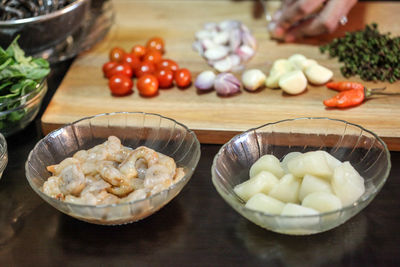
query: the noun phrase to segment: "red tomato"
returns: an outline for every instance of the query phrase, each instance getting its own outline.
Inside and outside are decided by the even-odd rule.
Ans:
[[[155,73],[155,75],[158,81],[160,89],[161,88],[168,88],[172,86],[173,82],[174,74],[172,70],[168,68],[160,68],[162,69],[158,69]]]
[[[109,56],[110,61],[112,61],[120,63],[122,60],[122,58],[125,53],[125,52],[122,48],[118,47],[115,47],[110,51]]]
[[[150,39],[149,39],[146,45],[146,48],[150,49],[154,49],[160,52],[160,53],[164,53],[164,40],[162,38],[158,37],[154,37]]]
[[[136,56],[140,59],[144,56],[146,52],[146,48],[144,46],[140,45],[137,45],[133,46],[133,47],[131,51],[131,55],[132,54]]]
[[[153,74],[155,70],[155,67],[153,63],[148,61],[145,61],[141,63],[138,68],[137,68],[135,73],[138,78],[144,75],[145,74]]]
[[[117,74],[112,76],[109,80],[109,87],[112,93],[112,94],[120,96],[128,94],[132,91],[133,83],[133,81],[128,77],[124,75],[120,74]]]
[[[178,87],[184,88],[189,86],[191,83],[191,74],[189,70],[185,68],[183,68],[177,70],[174,75],[174,79]]]
[[[169,68],[175,73],[179,68],[178,64],[174,61],[170,59],[162,59],[157,65],[157,69],[165,68]]]
[[[150,50],[148,49],[146,53],[143,57],[142,59],[144,62],[147,61],[154,62],[152,63],[156,64],[160,62],[162,58],[162,54],[159,51],[150,49]]]
[[[107,72],[107,78],[111,78],[110,77],[115,75],[116,74],[122,74],[130,78],[131,77],[133,76],[133,72],[132,69],[129,64],[125,63],[120,63],[122,64],[117,64],[117,65]]]
[[[122,63],[127,63],[132,69],[134,73],[139,66],[140,64],[140,59],[136,56],[132,54],[128,53],[127,53],[123,56],[122,61]]]
[[[118,64],[117,62],[109,61],[110,62],[105,62],[107,63],[103,64],[102,70],[105,77],[108,77],[107,73],[114,67]]]
[[[138,79],[137,83],[137,87],[140,94],[147,97],[156,95],[158,92],[158,88],[159,86],[157,78],[153,75],[149,74],[145,74]]]

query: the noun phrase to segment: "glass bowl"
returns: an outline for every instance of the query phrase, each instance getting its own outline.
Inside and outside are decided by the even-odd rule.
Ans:
[[[7,144],[4,136],[0,132],[0,180],[2,176],[8,162],[8,157]]]
[[[252,222],[266,229],[280,233],[294,235],[305,235],[323,232],[341,225],[359,212],[370,203],[383,186],[389,174],[391,166],[390,154],[384,142],[374,133],[358,125],[341,120],[325,118],[299,118],[284,120],[267,124],[244,132],[234,137],[222,147],[214,159],[212,167],[212,181],[216,189],[226,202],[238,212]],[[349,161],[365,180],[365,193],[354,203],[339,210],[307,216],[289,216],[273,215],[256,211],[246,208],[243,201],[234,193],[233,188],[244,181],[248,180],[250,167],[257,159],[266,154],[272,154],[281,160],[287,153],[296,151],[301,152],[313,151],[322,150],[326,151],[341,161]]]
[[[36,116],[39,111],[43,99],[47,91],[47,84],[46,79],[43,79],[39,85],[37,86],[35,90],[17,98],[9,99],[5,100],[0,103],[0,132],[6,137],[25,128]]]
[[[117,112],[97,115],[76,121],[50,133],[38,142],[30,153],[25,165],[26,176],[30,185],[36,193],[48,203],[60,211],[75,218],[95,224],[112,225],[128,223],[142,219],[156,212],[174,198],[188,182],[196,167],[200,157],[200,144],[195,134],[184,125],[172,119],[155,114],[136,112]],[[139,146],[146,146],[171,157],[175,160],[178,167],[183,167],[186,175],[179,181],[168,188],[147,198],[131,202],[105,205],[81,205],[65,202],[48,196],[41,191],[41,187],[50,175],[45,166],[58,163],[67,157],[82,149],[86,150],[107,140],[110,135],[118,137],[124,146],[135,148]]]

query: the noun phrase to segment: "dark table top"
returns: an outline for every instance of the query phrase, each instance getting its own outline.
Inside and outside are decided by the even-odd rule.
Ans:
[[[54,66],[49,79],[49,89],[40,112],[35,121],[18,134],[7,138],[9,153],[9,162],[0,182],[0,266],[126,266],[130,265],[147,266],[316,266],[385,266],[400,265],[400,236],[398,232],[400,225],[400,152],[392,152],[392,169],[386,184],[373,202],[360,213],[343,225],[324,233],[308,236],[289,236],[273,233],[255,225],[237,213],[218,195],[211,182],[211,166],[214,155],[218,152],[220,145],[202,145],[201,150],[202,156],[193,177],[179,195],[162,209],[153,215],[139,222],[121,226],[99,226],[77,220],[58,211],[39,198],[30,187],[25,177],[24,164],[31,149],[42,136],[40,129],[40,117],[72,61],[68,61]]]

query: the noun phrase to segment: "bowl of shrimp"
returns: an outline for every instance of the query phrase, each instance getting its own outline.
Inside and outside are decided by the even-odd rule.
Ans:
[[[146,218],[160,209],[178,195],[184,186],[188,183],[198,163],[200,156],[200,144],[195,134],[184,125],[172,119],[157,114],[138,112],[117,112],[101,114],[84,118],[51,132],[38,142],[29,154],[25,167],[26,177],[33,190],[45,201],[60,211],[77,219],[96,224],[107,225],[116,225],[130,223]]]

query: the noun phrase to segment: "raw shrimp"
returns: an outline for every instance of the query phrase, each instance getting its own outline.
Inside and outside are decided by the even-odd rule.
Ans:
[[[167,168],[170,176],[173,177],[175,176],[176,170],[176,164],[173,158],[170,157],[160,153],[158,153],[159,159],[158,164],[163,165]]]
[[[54,165],[47,166],[47,170],[51,172],[54,176],[59,176],[62,170],[68,166],[76,164],[79,164],[79,160],[78,160],[74,158],[66,158],[58,164]]]
[[[60,185],[61,180],[60,177],[56,176],[50,176],[47,181],[43,184],[43,188],[42,189],[44,193],[54,198],[58,199],[62,199],[64,196],[61,192],[59,187]]]
[[[69,194],[75,195],[78,196],[85,186],[85,177],[83,173],[80,169],[78,165],[72,164],[74,165],[69,165],[63,169],[62,170],[60,174],[61,181],[59,186],[60,190],[64,195]]]
[[[138,159],[144,159],[147,164],[148,168],[155,164],[158,160],[158,156],[157,152],[152,149],[142,146],[141,146],[132,151],[126,159],[120,164],[119,168],[122,174],[126,176],[128,178],[133,178],[138,177],[138,173],[136,167],[136,163]]]
[[[144,185],[146,188],[150,188],[154,187],[159,184],[162,184],[167,187],[171,184],[173,176],[170,175],[170,169],[168,168],[164,165],[159,164],[155,164],[147,169],[144,181]]]
[[[87,150],[81,150],[77,152],[71,157],[65,159],[58,164],[46,167],[53,175],[43,184],[42,191],[49,196],[68,202],[79,204],[92,205],[99,205],[133,201],[146,198],[167,188],[172,184],[180,180],[185,174],[182,168],[177,168],[174,159],[144,146],[133,149],[123,146],[118,138],[114,136],[110,136],[105,142]]]
[[[137,200],[144,199],[146,198],[148,194],[148,190],[144,189],[139,189],[134,191],[127,196],[121,199],[121,202],[132,202]]]

